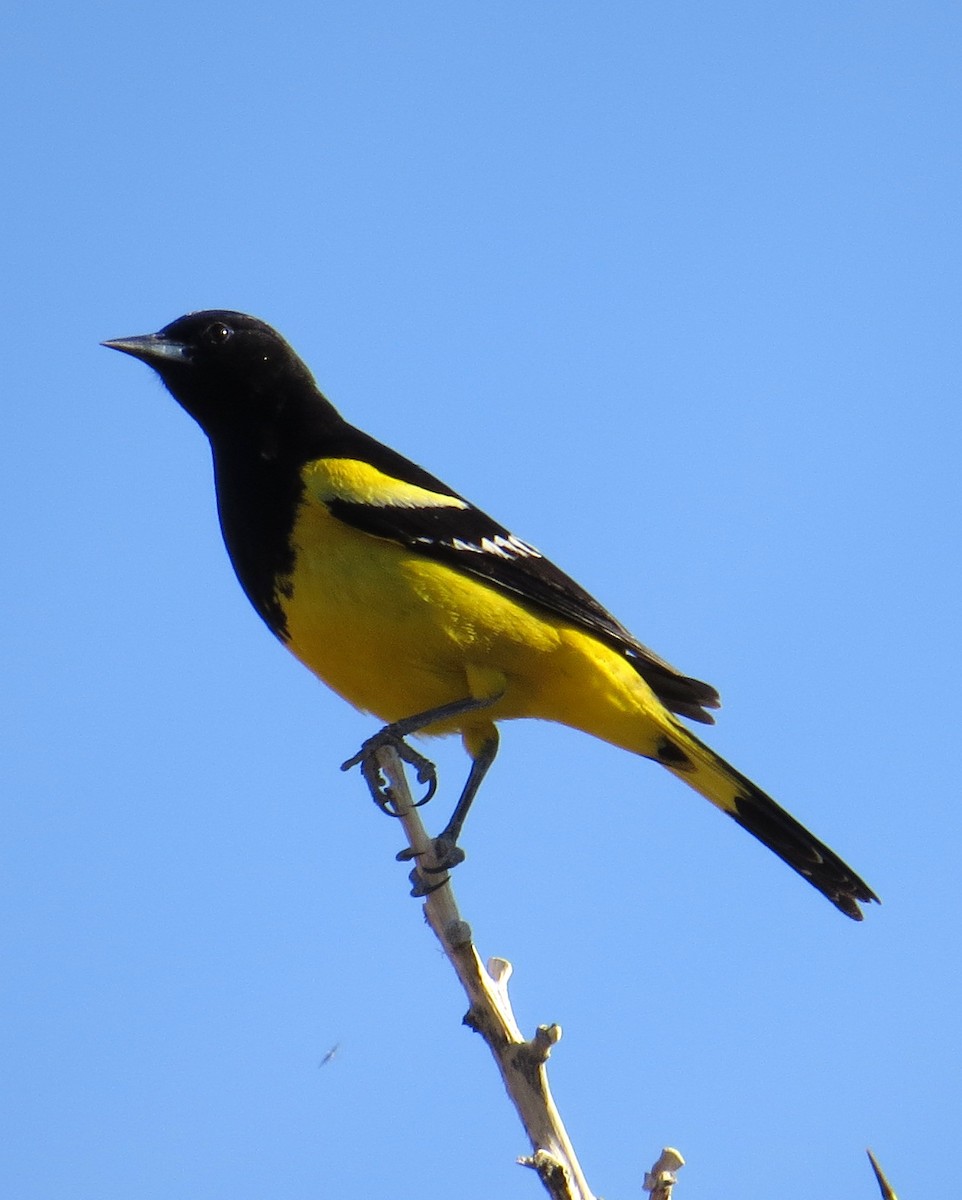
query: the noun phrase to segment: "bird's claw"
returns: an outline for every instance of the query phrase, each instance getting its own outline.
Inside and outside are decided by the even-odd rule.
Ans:
[[[466,859],[465,852],[454,842],[442,836],[433,840],[432,845],[435,865],[430,867],[419,866],[419,870],[426,874],[439,874],[454,868]],[[411,861],[419,857],[418,852],[412,847],[408,847],[398,852],[396,856],[396,861]]]
[[[431,867],[418,863],[408,875],[412,885],[411,896],[416,897],[426,897],[441,887],[448,881],[448,871],[465,860],[465,852],[451,840],[440,837],[432,842],[434,863]],[[396,861],[411,861],[421,857],[413,847],[407,847],[396,854]]]
[[[415,898],[424,898],[443,887],[448,881],[447,873],[437,880],[429,880],[417,866],[410,871],[409,878],[412,885],[410,895]]]
[[[416,808],[427,803],[434,795],[437,789],[437,774],[435,766],[431,761],[410,746],[389,726],[385,726],[381,731],[364,741],[358,753],[340,765],[343,772],[359,766],[375,803],[382,812],[393,817],[400,817],[391,787],[385,779],[376,755],[377,750],[385,746],[391,746],[402,761],[413,767],[418,783],[426,786],[425,794],[413,804]]]

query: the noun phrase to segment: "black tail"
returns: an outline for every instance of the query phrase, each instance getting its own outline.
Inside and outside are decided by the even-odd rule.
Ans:
[[[765,793],[682,726],[674,723],[670,738],[664,739],[665,753],[658,756],[662,764],[725,812],[814,886],[845,914],[855,920],[864,918],[858,903],[878,902],[878,898],[863,880],[841,859]]]
[[[845,914],[858,922],[864,918],[858,903],[880,902],[874,892],[844,861],[762,791],[747,780],[742,779],[742,790],[734,797],[735,810],[729,815],[814,886]]]

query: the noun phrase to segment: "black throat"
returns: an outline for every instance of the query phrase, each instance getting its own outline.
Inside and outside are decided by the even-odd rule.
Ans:
[[[205,423],[213,454],[218,512],[225,544],[238,579],[252,604],[274,634],[286,642],[288,634],[281,598],[289,592],[289,582],[295,563],[291,535],[303,496],[302,470],[307,463],[329,454],[347,424],[310,380],[310,386],[289,387],[279,394],[284,398],[264,420],[256,412],[238,413],[235,406],[234,420],[222,423]]]
[[[235,446],[220,447],[212,441],[218,512],[223,538],[237,577],[254,608],[277,637],[286,642],[288,634],[281,598],[285,593],[294,565],[294,551],[290,536],[303,495],[300,469],[303,463],[277,457],[266,457],[255,450],[245,454]]]

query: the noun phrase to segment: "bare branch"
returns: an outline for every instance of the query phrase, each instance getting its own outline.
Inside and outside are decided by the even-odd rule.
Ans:
[[[529,1041],[521,1033],[511,1007],[507,986],[513,967],[502,958],[490,958],[485,968],[472,941],[470,926],[461,918],[447,873],[425,875],[426,879],[437,879],[439,886],[427,896],[424,907],[426,918],[448,956],[471,1003],[463,1022],[482,1035],[492,1053],[506,1088],[531,1141],[532,1154],[517,1160],[536,1171],[552,1200],[594,1200],[550,1092],[545,1065],[553,1046],[561,1039],[560,1026],[542,1024]],[[377,750],[378,763],[391,788],[392,800],[421,870],[436,867],[432,843],[414,806],[398,754],[389,746]]]

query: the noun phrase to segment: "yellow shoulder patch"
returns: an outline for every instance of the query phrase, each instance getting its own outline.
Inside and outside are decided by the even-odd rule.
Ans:
[[[391,506],[412,508],[435,507],[464,509],[468,507],[466,502],[449,494],[439,493],[399,480],[364,461],[340,458],[321,458],[307,464],[301,473],[307,491],[314,499],[324,502],[339,500],[349,503],[385,507]]]

